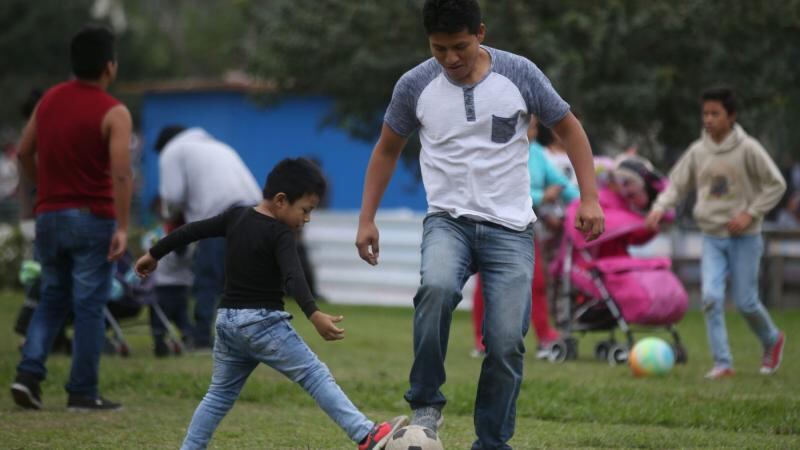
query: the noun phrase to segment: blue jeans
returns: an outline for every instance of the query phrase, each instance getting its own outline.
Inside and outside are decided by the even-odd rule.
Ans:
[[[112,274],[112,263],[106,260],[115,225],[115,220],[97,217],[82,209],[70,209],[40,214],[36,220],[35,250],[42,267],[40,300],[28,328],[21,361],[16,371],[30,374],[43,381],[47,373],[45,363],[54,340],[71,310],[74,314],[74,328],[72,363],[69,381],[65,387],[69,393],[83,396],[96,397],[98,393],[99,360],[104,343],[105,327],[104,306],[109,302]]]
[[[225,238],[220,237],[202,240],[198,242],[194,258],[193,270],[195,277],[193,288],[193,293],[196,301],[194,311],[195,325],[193,334],[194,344],[200,347],[209,347],[212,342],[211,332],[218,299],[223,292],[225,279],[224,275],[225,261]]]
[[[446,354],[453,311],[462,298],[461,291],[470,275],[479,270],[483,284],[485,310],[483,332],[486,354],[482,364],[475,407],[474,420],[478,440],[473,444],[473,449],[499,449],[510,448],[506,443],[513,436],[515,425],[515,406],[523,377],[524,338],[530,325],[531,287],[534,260],[532,226],[519,232],[492,224],[476,222],[465,218],[455,219],[446,214],[436,213],[427,216],[424,221],[421,251],[421,284],[414,299],[414,360],[410,374],[410,387],[405,396],[412,409],[429,406],[441,409],[447,401],[440,390],[446,379],[444,362]]]
[[[216,337],[214,349],[214,365],[211,385],[194,414],[182,446],[183,450],[205,448],[217,426],[233,405],[249,375],[261,362],[280,372],[306,390],[329,417],[357,443],[364,438],[374,425],[352,403],[336,383],[329,370],[319,359],[290,325],[291,316],[288,312],[260,309],[231,309],[223,308],[218,310],[216,322]]]
[[[732,367],[733,361],[729,346],[724,314],[726,282],[730,278],[732,296],[737,308],[765,348],[772,346],[777,339],[779,333],[759,298],[758,274],[763,250],[763,241],[761,234],[722,238],[707,235],[703,235],[702,272],[702,300],[709,341],[715,366],[724,367]]]

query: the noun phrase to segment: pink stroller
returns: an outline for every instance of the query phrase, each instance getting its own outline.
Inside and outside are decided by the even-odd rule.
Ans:
[[[565,219],[565,232],[557,255],[550,267],[553,284],[556,323],[563,337],[553,345],[550,360],[556,362],[577,358],[576,332],[583,334],[588,331],[610,331],[610,338],[599,343],[595,348],[595,357],[613,365],[625,362],[634,343],[631,325],[664,326],[671,335],[677,363],[687,362],[687,352],[674,325],[682,319],[688,305],[688,296],[682,284],[670,269],[672,260],[665,258],[635,258],[628,253],[628,245],[641,245],[651,240],[657,233],[646,227],[642,216],[631,211],[622,197],[611,189],[607,188],[600,191],[600,201],[605,213],[606,229],[603,235],[594,241],[588,243],[574,225],[578,202],[574,203],[568,208]],[[619,344],[613,336],[617,327],[626,335],[626,344]]]

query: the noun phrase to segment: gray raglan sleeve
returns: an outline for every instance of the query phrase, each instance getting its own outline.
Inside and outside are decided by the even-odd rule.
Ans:
[[[567,115],[571,106],[558,94],[545,74],[531,61],[524,57],[504,52],[499,52],[498,59],[495,70],[512,80],[522,94],[528,108],[528,112],[536,116],[541,123],[548,127],[552,127]]]
[[[413,133],[420,125],[416,112],[418,100],[423,90],[441,71],[437,63],[431,59],[419,65],[406,73],[399,79],[394,88],[393,95],[384,117],[384,122],[394,131],[402,136],[406,137]]]

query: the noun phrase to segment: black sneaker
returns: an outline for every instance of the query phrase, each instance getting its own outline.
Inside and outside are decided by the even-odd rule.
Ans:
[[[67,410],[72,412],[95,411],[112,411],[121,409],[122,405],[105,399],[99,396],[95,398],[70,394],[68,399]]]
[[[18,374],[10,389],[14,402],[22,408],[38,410],[42,408],[41,393],[39,382],[34,378],[25,374]]]

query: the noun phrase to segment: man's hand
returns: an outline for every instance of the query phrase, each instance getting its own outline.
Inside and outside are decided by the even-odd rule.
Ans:
[[[542,203],[552,203],[556,201],[560,196],[563,189],[563,186],[555,184],[549,186],[544,192],[542,199]]]
[[[355,244],[358,250],[359,256],[365,261],[373,266],[378,264],[379,248],[379,232],[373,220],[369,222],[360,222],[359,225]]]
[[[664,215],[664,211],[657,209],[652,209],[645,219],[645,223],[647,227],[653,230],[659,230],[659,223]]]
[[[742,212],[729,221],[727,225],[727,230],[733,235],[739,235],[751,225],[753,218],[750,214],[746,212]]]
[[[576,215],[575,222],[575,228],[583,233],[587,242],[595,239],[601,235],[604,231],[604,214],[597,200],[585,200],[581,199]]]
[[[152,257],[152,256],[149,252],[144,255],[138,259],[135,265],[135,271],[138,276],[142,278],[146,278],[148,276],[154,271],[156,270],[159,261]]]
[[[119,259],[124,253],[127,247],[127,230],[117,229],[113,235],[109,248],[107,259],[110,261],[115,261]]]
[[[343,320],[343,316],[333,316],[323,313],[320,311],[315,311],[309,318],[319,335],[323,337],[326,341],[340,340],[344,338],[344,329],[337,327],[335,324]]]

